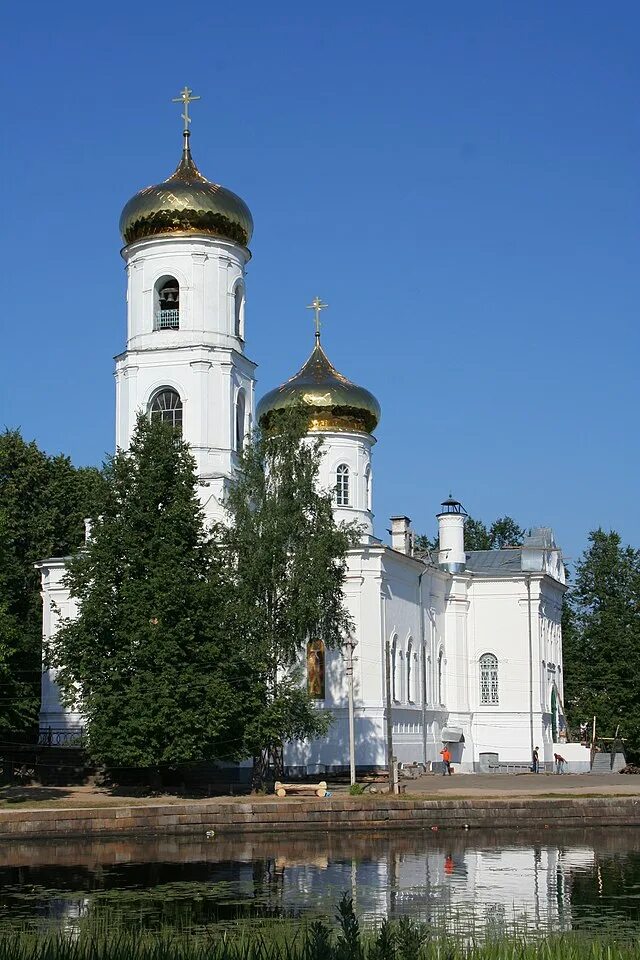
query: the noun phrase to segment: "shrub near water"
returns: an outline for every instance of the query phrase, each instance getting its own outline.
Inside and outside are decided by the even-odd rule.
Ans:
[[[362,932],[350,898],[344,895],[338,907],[338,930],[321,921],[313,922],[301,932],[283,934],[275,928],[263,934],[238,928],[237,932],[206,933],[199,937],[162,933],[117,934],[82,932],[70,939],[62,935],[41,935],[26,932],[6,934],[0,938],[0,960],[635,960],[639,955],[636,943],[617,943],[614,939],[589,940],[574,934],[555,936],[537,941],[505,937],[482,943],[436,935],[429,927],[406,918],[396,921],[384,921],[377,931]]]

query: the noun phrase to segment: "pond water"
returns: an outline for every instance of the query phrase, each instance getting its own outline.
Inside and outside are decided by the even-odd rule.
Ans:
[[[353,896],[358,914],[367,922],[406,914],[448,929],[482,932],[529,929],[544,932],[577,929],[602,932],[640,933],[640,829],[631,827],[583,831],[470,831],[466,833],[413,829],[368,835],[340,832],[302,837],[286,836],[198,838],[178,837],[0,843],[0,926],[57,926],[66,929],[92,922],[129,927],[173,927],[192,930],[244,920],[259,923],[268,918],[334,917],[336,904],[344,891]]]

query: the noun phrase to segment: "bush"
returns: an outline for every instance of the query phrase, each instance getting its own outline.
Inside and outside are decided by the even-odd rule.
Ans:
[[[362,785],[358,783],[355,783],[350,786],[349,791],[350,796],[358,796],[362,795],[365,791]]]

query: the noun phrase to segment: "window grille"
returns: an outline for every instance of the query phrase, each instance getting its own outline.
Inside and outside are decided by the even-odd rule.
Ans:
[[[170,425],[177,430],[182,431],[183,415],[183,407],[181,399],[179,395],[176,391],[169,389],[159,391],[154,397],[150,405],[150,418],[152,421],[159,420]]]
[[[179,309],[159,309],[156,314],[156,329],[160,330],[167,329],[179,329]]]
[[[335,500],[337,506],[345,506],[349,505],[349,468],[345,463],[338,466],[336,473]]]
[[[156,304],[157,308],[155,316],[155,330],[179,329],[180,297],[179,285],[175,278],[167,278],[161,286],[157,285],[157,299]]]
[[[480,702],[487,705],[499,703],[498,676],[498,661],[496,656],[492,654],[485,654],[480,659]]]

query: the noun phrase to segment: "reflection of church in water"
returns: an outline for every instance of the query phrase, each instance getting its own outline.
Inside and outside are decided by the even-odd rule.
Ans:
[[[325,866],[293,860],[282,862],[281,899],[288,910],[302,909],[311,901],[330,916],[341,891],[349,891],[358,912],[367,922],[382,917],[395,918],[409,916],[430,924],[436,929],[490,931],[535,929],[538,933],[567,930],[591,912],[574,894],[575,879],[582,876],[591,881],[595,866],[595,851],[589,846],[560,846],[553,842],[500,844],[467,843],[459,836],[452,836],[449,847],[440,838],[435,845],[428,841],[403,843],[390,833],[383,841],[369,840],[368,854],[349,858],[346,851],[328,860]]]
[[[372,452],[381,408],[373,395],[338,372],[323,350],[318,325],[312,354],[296,375],[255,403],[255,364],[245,353],[250,330],[245,308],[245,274],[253,226],[250,210],[238,196],[202,176],[191,155],[188,116],[190,91],[184,90],[185,124],[183,153],[174,173],[165,181],[141,190],[125,205],[120,222],[127,279],[127,334],[125,350],[116,358],[116,446],[127,449],[140,409],[181,428],[195,458],[204,510],[209,519],[223,517],[226,492],[237,468],[239,450],[254,421],[266,425],[274,412],[300,400],[307,406],[309,432],[325,439],[320,483],[333,492],[337,521],[357,521],[364,530],[360,544],[350,551],[344,594],[355,625],[355,728],[357,765],[361,768],[386,767],[387,646],[394,754],[403,762],[438,760],[443,740],[449,744],[455,768],[469,771],[491,762],[528,764],[533,744],[539,746],[541,758],[550,762],[562,723],[562,646],[560,620],[565,568],[550,529],[535,530],[520,548],[466,553],[464,545],[464,510],[450,497],[438,513],[439,551],[433,559],[415,556],[409,519],[401,515],[391,518],[391,545],[386,545],[374,533]],[[288,766],[313,772],[348,765],[347,687],[344,656],[313,640],[308,650],[309,683],[320,710],[329,710],[335,719],[325,740],[291,745],[285,753]],[[63,586],[64,559],[41,561],[45,636],[54,635],[59,615],[74,616],[75,604]],[[42,727],[58,728],[81,720],[60,708],[54,676],[48,672],[43,679]]]

